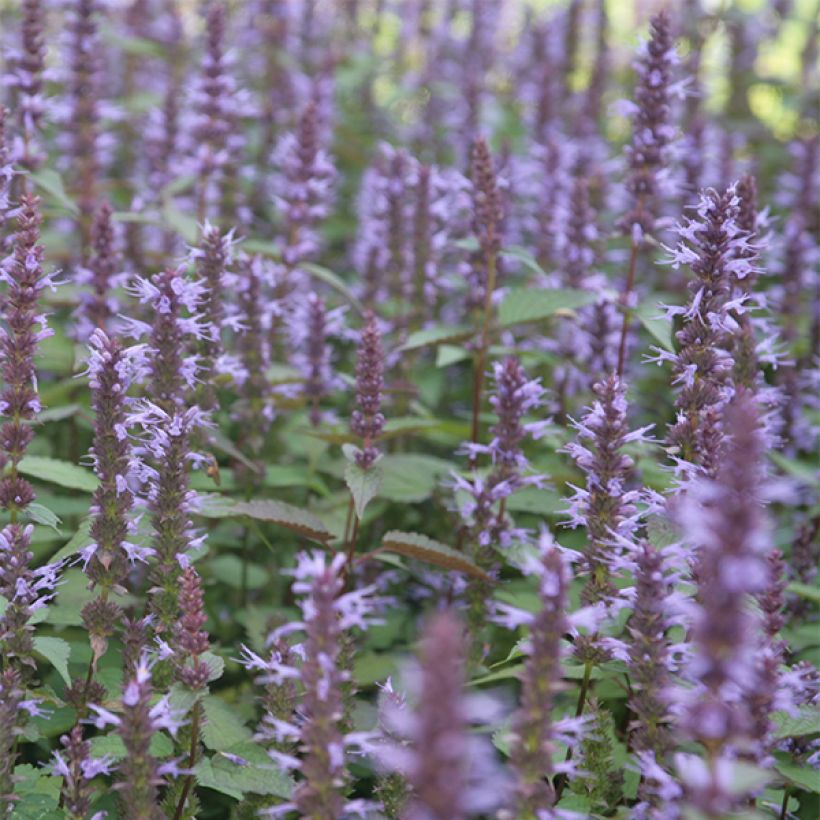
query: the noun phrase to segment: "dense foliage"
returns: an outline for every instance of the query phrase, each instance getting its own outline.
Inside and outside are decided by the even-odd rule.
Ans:
[[[0,376],[0,817],[31,818],[467,818],[623,817],[627,818],[819,817],[820,718],[817,453],[820,319],[816,2],[749,3],[453,0],[120,0],[0,1]]]

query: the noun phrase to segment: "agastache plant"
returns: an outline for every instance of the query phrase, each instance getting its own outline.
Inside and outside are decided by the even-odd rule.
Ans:
[[[487,353],[490,342],[490,328],[501,244],[503,213],[493,159],[486,141],[477,137],[472,145],[470,173],[473,191],[473,228],[480,249],[474,256],[468,303],[477,306],[481,310],[480,327],[480,338],[474,359],[471,440],[475,444],[479,443],[479,420]]]
[[[127,396],[130,386],[143,378],[147,366],[144,346],[124,348],[120,342],[107,336],[104,331],[97,329],[91,337],[88,370],[95,420],[94,444],[90,453],[94,470],[99,482],[93,497],[91,508],[90,544],[81,551],[84,571],[92,585],[99,590],[98,597],[83,608],[83,623],[90,636],[93,651],[92,671],[107,647],[107,641],[122,617],[121,607],[109,599],[112,594],[121,595],[126,592],[125,583],[129,568],[138,562],[146,563],[153,550],[133,543],[136,525],[132,512],[135,501],[134,488],[138,481],[140,465],[135,459],[127,425],[131,401]]]
[[[349,674],[341,666],[342,638],[352,628],[365,629],[373,620],[373,611],[379,604],[373,585],[344,593],[344,583],[341,572],[346,560],[344,554],[338,554],[328,563],[320,552],[299,554],[294,572],[293,592],[302,596],[302,621],[293,622],[280,629],[282,636],[298,630],[306,634],[300,653],[303,661],[295,667],[282,662],[282,656],[275,652],[267,662],[246,648],[245,661],[250,668],[264,672],[266,679],[279,682],[294,678],[301,681],[303,692],[298,710],[289,720],[271,719],[268,724],[280,741],[292,739],[296,742],[298,756],[271,749],[269,753],[273,760],[286,768],[300,770],[304,778],[297,783],[291,802],[276,807],[274,816],[279,816],[290,810],[298,810],[301,816],[336,817],[360,809],[362,801],[348,801],[345,797],[345,756],[360,749],[369,740],[366,734],[345,732],[341,722],[343,715],[342,691]]]
[[[471,722],[491,720],[496,707],[488,698],[470,699],[465,693],[465,647],[462,622],[451,612],[445,610],[432,617],[426,627],[421,642],[418,670],[414,674],[414,706],[398,704],[388,715],[388,725],[405,740],[401,745],[388,741],[379,755],[387,767],[404,775],[411,790],[407,806],[401,816],[414,820],[451,818],[458,819],[489,813],[503,805],[510,791],[509,781],[498,767],[485,740],[469,732]]]
[[[362,440],[362,445],[355,454],[356,464],[364,470],[370,469],[381,453],[375,443],[383,432],[385,420],[382,410],[382,392],[384,388],[384,355],[378,323],[374,314],[370,312],[366,317],[364,327],[361,332],[356,367],[356,408],[351,415],[351,431]]]
[[[697,551],[698,610],[691,631],[693,653],[684,673],[694,686],[677,691],[680,733],[702,745],[707,750],[707,761],[690,754],[679,754],[676,761],[687,799],[695,807],[713,816],[733,810],[743,796],[727,791],[726,767],[731,767],[733,757],[749,743],[752,730],[751,702],[762,682],[757,669],[756,637],[757,619],[748,606],[750,598],[765,591],[767,583],[767,552],[771,544],[762,504],[764,448],[753,396],[741,389],[724,411],[725,442],[720,467],[714,479],[701,478],[689,488],[676,514],[688,541]]]
[[[3,84],[13,89],[14,105],[17,121],[17,133],[13,148],[14,160],[28,171],[35,171],[44,164],[46,157],[42,144],[41,133],[47,106],[43,91],[46,53],[45,32],[45,11],[41,0],[23,0],[19,47],[7,55],[8,72],[2,78]]]
[[[83,259],[87,256],[91,240],[91,228],[100,185],[99,124],[99,66],[100,48],[98,40],[97,19],[99,8],[98,0],[72,0],[67,13],[66,28],[68,34],[67,55],[68,71],[67,88],[70,99],[70,110],[66,112],[65,125],[73,161],[73,187],[79,209],[79,223]]]
[[[125,283],[125,275],[121,270],[121,262],[116,247],[116,239],[112,220],[113,212],[111,205],[104,201],[96,211],[91,229],[90,252],[86,265],[79,268],[76,277],[77,284],[89,288],[90,292],[84,291],[81,296],[76,327],[77,338],[86,342],[96,328],[110,333],[114,328],[115,319],[119,311],[119,304],[114,294],[114,289]]]
[[[554,721],[553,714],[557,694],[561,691],[561,659],[565,653],[562,644],[565,633],[570,632],[570,623],[566,615],[570,572],[567,560],[546,532],[541,535],[539,546],[540,555],[528,557],[522,571],[538,579],[539,610],[534,614],[503,604],[498,619],[509,627],[525,624],[529,626],[528,653],[523,672],[520,708],[513,717],[513,734],[510,747],[511,763],[517,775],[516,806],[522,816],[539,816],[539,812],[547,812],[555,805],[556,795],[553,780],[556,774],[566,774],[572,771],[571,763],[556,764],[553,760],[557,744],[577,735],[581,723],[574,719]]]
[[[618,354],[618,374],[623,375],[625,363],[631,304],[639,252],[647,237],[654,237],[657,231],[660,208],[668,187],[669,146],[675,134],[675,127],[670,123],[673,70],[677,63],[670,16],[666,10],[661,10],[650,22],[650,39],[642,46],[636,66],[637,80],[634,102],[629,104],[632,121],[632,143],[625,149],[630,171],[626,186],[632,205],[619,224],[620,229],[630,237],[631,245],[628,273],[621,296],[621,305],[624,315]]]
[[[0,484],[0,506],[8,513],[10,521],[0,532],[0,592],[9,603],[0,619],[0,642],[4,654],[18,664],[34,667],[31,614],[53,596],[59,566],[48,564],[38,569],[30,568],[33,555],[30,549],[33,527],[18,522],[35,498],[33,487],[19,472],[19,465],[34,436],[32,422],[40,411],[34,357],[40,342],[52,334],[38,304],[44,290],[54,286],[54,278],[43,270],[44,247],[39,243],[41,218],[38,198],[25,194],[21,201],[12,257],[3,262],[0,275],[6,287],[2,302],[2,324],[0,328],[0,350],[3,354],[2,371],[4,387],[0,397],[0,413],[4,419],[0,431],[0,460],[5,471]]]
[[[54,753],[53,771],[55,775],[63,778],[61,793],[62,804],[67,815],[72,820],[84,820],[88,815],[91,805],[91,799],[94,794],[91,783],[96,777],[110,774],[114,760],[107,756],[96,758],[92,757],[90,741],[84,739],[82,726],[77,725],[70,732],[59,739],[64,751]]]
[[[588,541],[584,554],[587,576],[582,598],[589,604],[608,599],[614,593],[609,562],[615,538],[628,538],[637,528],[637,503],[641,497],[638,490],[628,488],[634,462],[623,450],[627,443],[647,441],[647,433],[652,426],[630,431],[627,422],[626,387],[617,375],[613,374],[593,387],[596,400],[580,422],[572,422],[577,434],[577,441],[570,442],[565,448],[586,476],[585,487],[575,487],[571,500],[569,525],[586,527]]]

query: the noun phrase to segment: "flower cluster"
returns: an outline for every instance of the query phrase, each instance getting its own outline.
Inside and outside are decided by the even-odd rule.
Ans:
[[[357,407],[351,415],[351,431],[362,439],[362,448],[356,453],[356,463],[363,469],[369,469],[379,456],[379,451],[374,443],[383,431],[385,419],[381,409],[384,378],[384,354],[382,348],[380,331],[374,314],[369,313],[366,318],[365,325],[361,333],[356,368],[356,399]]]
[[[584,594],[588,603],[608,598],[613,592],[610,579],[609,558],[617,538],[627,538],[637,529],[637,504],[640,497],[639,491],[627,488],[634,461],[622,450],[627,443],[647,441],[648,426],[630,432],[627,423],[626,387],[615,374],[594,386],[597,399],[580,422],[573,422],[579,440],[569,443],[565,448],[586,475],[586,488],[575,487],[569,510],[571,527],[585,526],[589,540],[585,553],[588,576]]]

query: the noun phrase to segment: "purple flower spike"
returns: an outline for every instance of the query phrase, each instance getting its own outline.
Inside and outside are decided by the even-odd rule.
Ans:
[[[733,756],[749,744],[753,729],[752,708],[763,684],[758,665],[757,620],[749,606],[751,596],[760,595],[766,588],[769,575],[765,554],[770,545],[768,525],[763,510],[762,492],[764,447],[753,396],[741,389],[725,411],[724,426],[726,438],[720,465],[714,480],[702,478],[690,485],[679,506],[677,516],[687,541],[697,549],[698,610],[691,630],[693,654],[684,672],[694,686],[678,690],[681,732],[710,751],[708,763],[689,755],[678,755],[678,768],[691,803],[706,814],[722,815],[743,804],[744,795],[728,792],[726,776]]]
[[[20,673],[13,666],[8,666],[0,675],[0,809],[10,815],[14,802],[14,791],[15,787],[14,770],[17,757],[17,738],[22,730],[20,726],[20,706],[25,695],[21,682]]]
[[[90,287],[90,293],[84,292],[81,297],[76,333],[79,340],[86,342],[97,327],[111,333],[114,319],[119,312],[119,305],[113,294],[114,288],[124,283],[125,276],[120,270],[120,260],[115,247],[115,238],[111,205],[105,201],[96,212],[91,230],[91,254],[86,267],[80,268],[76,278],[77,284]]]
[[[201,578],[193,566],[188,566],[180,578],[179,605],[182,615],[179,622],[176,643],[183,654],[177,675],[181,682],[193,690],[199,690],[205,687],[209,679],[210,669],[200,656],[209,650],[209,642],[208,633],[202,629],[207,619],[204,609],[204,601]]]
[[[697,218],[685,220],[676,230],[682,241],[671,252],[671,265],[687,265],[695,276],[689,285],[691,299],[687,308],[668,308],[668,317],[683,316],[683,328],[675,334],[680,348],[675,354],[657,350],[656,362],[670,361],[673,366],[673,383],[679,388],[676,400],[677,420],[668,433],[669,441],[678,448],[678,459],[685,465],[704,467],[715,454],[708,435],[716,431],[715,418],[707,418],[711,410],[717,417],[732,391],[732,339],[738,328],[736,316],[744,312],[745,296],[730,300],[732,278],[741,280],[755,272],[755,267],[748,254],[749,238],[737,224],[740,202],[734,187],[730,187],[722,195],[711,189],[703,194],[697,207]]]
[[[64,751],[54,753],[53,772],[64,779],[61,792],[62,804],[71,818],[84,818],[88,816],[93,793],[90,783],[97,776],[110,774],[112,761],[108,758],[92,758],[90,741],[83,739],[83,728],[77,724],[70,733],[59,738]]]
[[[384,357],[379,330],[374,313],[368,313],[361,333],[356,368],[356,400],[358,407],[351,415],[351,431],[362,439],[362,448],[356,453],[356,463],[364,470],[372,466],[379,456],[379,451],[374,443],[383,431],[385,419],[381,411],[382,393],[384,382]]]
[[[621,219],[620,228],[639,243],[644,235],[654,235],[657,228],[658,213],[668,188],[668,175],[667,170],[669,146],[675,136],[675,129],[669,122],[673,71],[678,61],[671,29],[671,21],[667,10],[661,10],[651,21],[650,39],[644,44],[635,67],[638,75],[634,103],[630,104],[633,127],[632,143],[626,149],[630,172],[626,188],[632,199],[632,209]]]
[[[99,484],[94,493],[91,509],[92,520],[90,530],[91,543],[81,551],[84,571],[93,585],[100,586],[102,595],[82,608],[83,623],[91,638],[95,661],[105,652],[107,639],[112,633],[121,616],[120,607],[108,599],[109,592],[124,593],[123,585],[130,565],[137,560],[145,561],[150,551],[128,541],[137,527],[131,515],[134,502],[133,487],[138,476],[140,465],[134,458],[127,430],[128,390],[133,382],[140,381],[147,368],[143,346],[123,349],[119,342],[108,338],[103,331],[97,329],[90,340],[89,379],[95,416],[95,433],[91,456]]]
[[[578,441],[569,443],[565,449],[574,459],[586,476],[586,488],[572,487],[575,491],[568,510],[572,527],[585,526],[589,538],[585,554],[588,576],[583,595],[588,604],[604,600],[614,593],[609,574],[609,557],[617,538],[628,538],[638,525],[636,504],[640,492],[627,488],[634,461],[621,450],[626,443],[647,440],[648,426],[630,432],[627,423],[626,387],[615,374],[593,387],[597,399],[582,420],[572,424],[578,432]]]
[[[465,694],[465,650],[463,625],[451,612],[441,612],[432,617],[426,628],[421,643],[418,674],[413,693],[417,702],[412,712],[405,706],[394,719],[403,730],[407,745],[388,753],[387,762],[404,774],[413,792],[404,816],[411,820],[420,820],[428,818],[462,820],[474,815],[490,815],[510,797],[509,783],[498,766],[486,741],[469,732],[470,723],[478,719],[489,721],[497,707],[489,698],[469,699]]]
[[[468,299],[471,306],[485,307],[487,300],[491,299],[495,286],[499,251],[501,246],[503,214],[502,202],[492,156],[485,140],[477,137],[472,146],[470,175],[473,189],[473,229],[479,244],[480,252],[476,257],[473,270]]]
[[[4,225],[8,219],[11,206],[10,198],[11,194],[12,182],[16,174],[13,161],[7,140],[8,109],[0,104],[0,231],[3,231]],[[0,242],[0,251],[4,250],[3,242]],[[2,233],[4,242],[6,236]]]
[[[2,78],[5,85],[13,89],[14,97],[14,108],[17,113],[18,134],[14,147],[14,160],[28,171],[34,171],[41,167],[46,158],[45,153],[39,145],[46,105],[43,93],[43,85],[46,54],[45,35],[45,15],[42,0],[23,0],[20,48],[7,54],[8,73]]]
[[[571,629],[567,619],[569,572],[566,560],[545,534],[540,562],[535,559],[528,569],[538,576],[540,609],[530,620],[529,654],[525,664],[522,679],[521,706],[513,720],[513,738],[511,746],[511,763],[518,776],[517,795],[517,809],[522,816],[538,816],[539,811],[548,811],[554,804],[556,794],[550,780],[557,771],[553,760],[556,741],[563,738],[568,727],[554,724],[552,714],[556,694],[561,686],[562,637]]]
[[[34,500],[34,491],[30,484],[18,474],[17,467],[34,435],[34,429],[30,423],[40,411],[34,358],[39,342],[52,334],[38,304],[40,296],[46,287],[54,287],[52,279],[42,268],[44,249],[39,243],[41,218],[38,198],[26,194],[21,201],[12,257],[0,265],[0,278],[7,286],[2,305],[0,333],[1,371],[4,385],[0,398],[0,414],[4,419],[0,432],[0,448],[5,456],[6,474],[0,483],[0,505],[14,516]]]

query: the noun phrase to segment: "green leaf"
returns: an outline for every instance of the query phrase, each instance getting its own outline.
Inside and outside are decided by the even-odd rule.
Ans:
[[[210,494],[202,497],[202,502],[197,514],[207,518],[225,518],[246,516],[256,520],[274,523],[292,530],[305,537],[323,544],[328,542],[334,534],[313,514],[301,508],[279,501],[263,499],[246,502],[236,501],[220,494]]]
[[[345,469],[345,480],[353,498],[357,517],[361,520],[368,503],[378,495],[383,479],[383,473],[381,467],[378,463],[374,464],[368,469],[363,469],[354,462],[349,462]]]
[[[793,582],[788,585],[787,590],[816,604],[820,604],[820,586],[809,585],[797,582]]]
[[[20,462],[18,468],[21,473],[30,477],[67,488],[92,493],[96,490],[98,483],[97,479],[91,471],[66,461],[40,456],[26,456]]]
[[[382,548],[388,551],[415,558],[440,567],[461,572],[488,582],[492,582],[491,578],[465,555],[439,542],[419,533],[395,531],[390,531],[383,536]]]
[[[54,202],[66,210],[75,215],[79,213],[79,209],[75,202],[71,199],[66,191],[62,178],[59,173],[51,168],[44,168],[29,173],[29,177],[36,186],[49,195]]]
[[[71,680],[68,668],[68,663],[71,651],[70,645],[64,640],[60,638],[35,636],[33,640],[33,646],[35,651],[49,662],[53,666],[63,679],[67,685],[71,683]]]
[[[224,672],[225,662],[223,658],[210,651],[204,653],[200,656],[202,661],[209,667],[209,673],[208,682],[212,682],[220,678]]]
[[[37,415],[37,422],[41,424],[60,421],[73,416],[77,414],[81,409],[80,405],[76,404],[67,404],[61,406],[53,407],[43,410]]]
[[[545,516],[556,516],[564,513],[567,507],[567,500],[559,495],[556,491],[534,487],[526,487],[514,493],[507,499],[506,506],[510,512],[525,512]]]
[[[167,201],[163,204],[162,211],[162,215],[164,220],[171,229],[175,231],[189,244],[195,244],[198,238],[198,230],[196,222],[194,218],[178,209],[171,201]]]
[[[66,815],[63,810],[57,807],[57,800],[50,795],[35,792],[30,792],[14,802],[13,814],[9,816],[19,820],[65,820]]]
[[[59,528],[61,520],[54,512],[38,502],[31,502],[25,510],[26,516],[35,523],[52,528],[58,535],[61,535]]]
[[[300,268],[331,287],[341,294],[360,312],[364,312],[364,307],[347,285],[335,272],[323,266],[313,263],[301,263]]]
[[[600,298],[600,294],[588,291],[569,289],[542,289],[521,288],[510,290],[499,308],[499,322],[503,327],[526,322],[538,321],[554,315],[559,312],[569,311],[595,302]]]
[[[448,342],[461,341],[468,338],[474,334],[475,329],[464,326],[444,326],[424,329],[411,333],[399,350],[407,351]]]
[[[126,755],[126,750],[122,740],[118,735],[110,734],[97,736],[90,739],[92,756],[96,757],[109,756],[115,761],[123,759]],[[152,737],[149,749],[152,756],[158,759],[163,759],[173,754],[174,744],[168,736],[161,732],[156,732]]]
[[[293,788],[293,781],[282,770],[277,767],[262,748],[253,743],[241,743],[230,749],[216,754],[199,762],[194,769],[198,785],[226,794],[238,800],[248,793],[277,796],[283,798],[290,798]]]
[[[77,530],[71,538],[56,554],[52,556],[51,561],[55,562],[74,554],[90,544],[92,540],[90,536],[91,519],[85,518],[80,524]]]
[[[799,737],[807,735],[820,734],[820,706],[803,706],[795,717],[785,712],[775,712],[772,717],[777,727],[775,734],[776,739],[792,737]]]
[[[233,588],[256,590],[264,588],[269,583],[269,576],[262,566],[256,563],[246,563],[247,574],[243,585],[243,561],[237,556],[233,554],[222,554],[208,561],[208,567],[215,578]]]
[[[650,300],[642,303],[635,309],[634,313],[636,317],[657,342],[667,351],[674,352],[673,333],[672,323],[660,314],[661,309],[655,300]]]
[[[455,468],[451,462],[436,457],[410,453],[386,454],[379,462],[383,475],[383,481],[379,497],[398,503],[420,503],[432,495],[443,477],[447,476]]]
[[[437,368],[443,368],[467,359],[471,358],[471,353],[464,348],[447,344],[442,344],[437,348],[436,365]]]
[[[237,744],[251,740],[252,732],[244,725],[241,717],[234,710],[218,697],[210,695],[203,698],[202,703],[205,719],[201,734],[204,745],[211,750],[224,751]]]
[[[528,268],[533,272],[539,275],[545,275],[545,272],[531,252],[525,248],[520,246],[510,246],[500,251],[500,256],[512,259],[521,262],[524,266]]]
[[[802,789],[805,789],[816,794],[820,794],[820,770],[813,769],[806,765],[799,765],[791,762],[781,761],[775,762],[775,768],[786,780]]]

